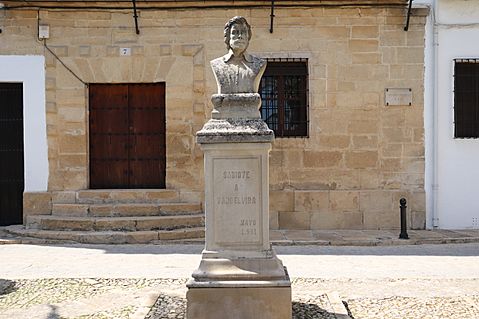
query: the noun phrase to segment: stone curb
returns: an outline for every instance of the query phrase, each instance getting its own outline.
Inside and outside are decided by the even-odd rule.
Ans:
[[[349,315],[347,310],[340,297],[338,293],[334,291],[335,292],[330,292],[326,294],[328,298],[333,311],[337,319],[352,319]]]
[[[271,243],[275,246],[304,246],[308,245],[319,246],[391,246],[414,245],[437,244],[454,244],[475,243],[479,243],[479,237],[472,237],[468,238],[453,238],[431,239],[390,240],[335,240],[331,241],[319,240],[272,240]]]
[[[392,246],[415,245],[426,245],[454,244],[479,243],[479,237],[447,237],[445,238],[411,238],[407,240],[386,238],[384,239],[351,239],[319,240],[283,239],[271,240],[272,246],[366,246]],[[78,242],[67,240],[45,239],[30,237],[22,237],[11,234],[7,231],[0,230],[0,245],[11,244],[73,244]],[[197,244],[204,245],[204,239],[199,239],[167,240],[163,241],[159,240],[150,243],[156,245],[168,245],[172,244],[185,245]]]
[[[318,240],[275,240],[271,241],[273,246],[359,246],[363,247],[382,246],[424,245],[428,245],[432,244],[436,245],[445,244],[454,244],[479,243],[479,237],[473,237],[469,238],[445,238],[441,239],[393,240],[376,241],[356,240],[341,241],[339,240],[330,241]],[[32,238],[28,237],[22,238],[16,237],[18,238],[0,238],[0,245],[15,244],[74,244],[79,242],[72,241],[47,239]],[[152,245],[168,245],[172,244],[181,245],[185,245],[204,244],[204,240],[168,240],[166,241],[157,241]]]
[[[139,308],[134,314],[130,315],[129,319],[144,319],[149,313],[151,309],[155,304],[158,297],[158,293],[150,293]]]
[[[0,245],[11,244],[22,244],[22,240],[18,239],[8,239],[0,238]]]

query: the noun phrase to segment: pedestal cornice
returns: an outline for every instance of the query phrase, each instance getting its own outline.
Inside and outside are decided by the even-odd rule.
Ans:
[[[271,143],[274,139],[274,135],[273,131],[269,129],[266,123],[261,119],[210,119],[196,135],[196,140],[198,144],[219,143]]]

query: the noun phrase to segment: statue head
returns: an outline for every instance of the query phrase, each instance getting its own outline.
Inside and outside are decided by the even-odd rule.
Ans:
[[[244,52],[247,48],[252,35],[250,26],[244,17],[239,16],[235,16],[228,21],[225,26],[224,31],[224,41],[228,49],[240,53]]]

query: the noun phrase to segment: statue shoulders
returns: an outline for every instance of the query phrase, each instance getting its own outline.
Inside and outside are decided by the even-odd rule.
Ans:
[[[255,55],[250,54],[249,56],[251,57],[251,62],[257,64],[262,65],[266,65],[267,63],[266,59],[260,57]]]
[[[245,53],[244,59],[249,63],[253,64],[255,66],[260,69],[266,66],[267,62],[266,60],[258,56],[247,53]],[[213,68],[216,67],[224,66],[229,61],[231,57],[231,52],[210,61],[210,64]]]
[[[212,68],[219,67],[220,65],[224,65],[225,63],[224,56],[217,58],[210,61],[210,64]]]
[[[255,69],[263,69],[267,65],[267,61],[264,59],[255,55],[250,54],[246,54],[245,57],[246,61],[252,64]]]

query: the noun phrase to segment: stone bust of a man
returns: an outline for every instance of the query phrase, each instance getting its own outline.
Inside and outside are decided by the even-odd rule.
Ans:
[[[218,85],[218,94],[254,93],[258,92],[260,81],[266,67],[266,61],[258,57],[251,55],[246,52],[252,35],[250,26],[244,17],[236,16],[229,20],[226,24],[224,30],[224,40],[228,50],[227,54],[210,62]]]

